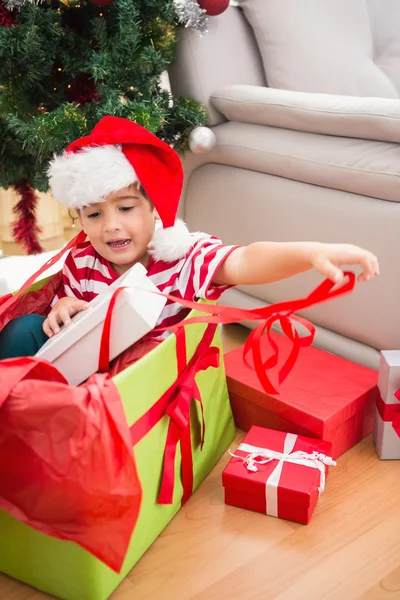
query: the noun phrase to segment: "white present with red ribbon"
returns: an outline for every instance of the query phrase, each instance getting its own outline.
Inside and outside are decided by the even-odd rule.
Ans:
[[[328,466],[336,464],[329,455],[331,443],[279,431],[253,426],[235,452],[223,473],[223,483],[225,490],[225,503],[231,505],[305,524],[309,522],[319,497],[324,489]]]
[[[91,301],[88,309],[74,316],[70,325],[62,327],[61,331],[48,340],[35,356],[48,360],[60,371],[71,385],[79,385],[99,369],[99,357],[104,322],[114,292],[119,288],[124,288],[115,301],[115,306],[112,313],[109,353],[106,358],[112,360],[154,328],[167,299],[160,295],[158,289],[147,276],[147,270],[139,262],[130,269],[103,292]]]
[[[400,350],[381,351],[376,404],[376,408],[374,438],[377,453],[380,459],[400,459]]]

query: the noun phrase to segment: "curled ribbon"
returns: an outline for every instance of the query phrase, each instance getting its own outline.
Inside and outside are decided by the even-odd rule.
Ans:
[[[244,357],[252,353],[256,373],[265,391],[274,394],[278,393],[270,381],[266,371],[278,364],[279,348],[271,336],[272,326],[279,321],[283,331],[293,343],[292,351],[279,373],[279,384],[287,377],[295,364],[301,347],[311,345],[315,334],[315,327],[305,319],[293,315],[294,311],[305,308],[351,291],[355,284],[355,273],[347,272],[348,281],[334,290],[334,282],[326,280],[305,298],[256,309],[249,310],[219,305],[204,305],[180,299],[170,295],[161,294],[170,300],[178,303],[192,310],[200,310],[208,314],[204,316],[188,318],[178,324],[165,328],[157,328],[153,331],[176,330],[177,345],[178,377],[174,383],[145,415],[134,424],[131,430],[133,444],[137,443],[165,414],[170,417],[165,450],[162,480],[158,501],[161,505],[173,503],[175,460],[177,447],[180,442],[182,458],[182,480],[183,490],[182,505],[190,497],[193,487],[193,465],[190,426],[190,407],[192,399],[200,403],[202,414],[202,424],[201,449],[204,442],[205,423],[201,395],[195,380],[196,373],[219,365],[219,349],[210,347],[217,325],[252,319],[262,321],[249,336],[244,348]],[[109,341],[113,308],[118,295],[124,288],[120,287],[113,293],[104,323],[99,360],[99,371],[108,371]],[[205,334],[192,358],[186,366],[186,350],[184,328],[189,324],[208,323]],[[266,332],[274,354],[264,362],[261,355],[261,338]],[[307,461],[299,464],[320,468],[322,489],[324,487],[325,475],[321,461],[311,462],[304,454],[293,457],[297,460]],[[292,322],[300,323],[308,330],[309,336],[300,337]],[[280,471],[283,461],[281,459],[270,482],[270,489],[273,481],[279,481]],[[276,504],[277,500],[270,498],[269,505]],[[289,462],[293,462],[292,455]]]
[[[245,363],[256,371],[259,380],[264,390],[269,394],[279,394],[278,390],[274,387],[269,378],[267,372],[278,364],[279,350],[271,335],[272,326],[279,322],[283,332],[291,341],[293,345],[291,353],[281,368],[278,377],[279,385],[285,380],[295,365],[301,347],[310,346],[313,341],[315,333],[315,327],[304,319],[293,314],[319,303],[324,302],[352,291],[355,286],[356,279],[353,272],[344,272],[345,280],[338,286],[327,278],[312,292],[307,296],[301,299],[283,302],[257,309],[246,310],[222,305],[204,305],[200,308],[198,303],[180,299],[175,296],[159,293],[168,299],[189,309],[200,311],[206,315],[186,319],[180,323],[164,328],[158,328],[154,331],[177,330],[188,325],[197,323],[216,324],[224,324],[235,323],[247,320],[262,321],[250,334],[244,346],[244,357]],[[86,234],[82,231],[70,241],[63,249],[48,261],[34,274],[29,278],[15,295],[8,294],[0,299],[0,314],[4,313],[47,269],[55,264],[68,251],[86,239]],[[261,350],[261,338],[266,332],[273,354],[263,361]],[[303,325],[309,334],[301,337],[295,327],[295,323]],[[100,362],[101,366],[100,370],[104,371],[108,358],[103,351]],[[250,353],[253,359],[253,366],[249,362]]]
[[[338,286],[327,278],[309,295],[301,299],[283,302],[257,309],[246,310],[222,305],[204,305],[200,308],[197,302],[186,301],[172,295],[160,294],[172,301],[192,310],[197,310],[207,314],[202,316],[189,318],[179,323],[166,328],[159,328],[154,331],[176,330],[194,323],[223,324],[235,323],[247,320],[262,321],[250,334],[244,347],[244,357],[245,363],[256,371],[259,380],[264,390],[269,394],[278,394],[279,392],[270,381],[267,372],[278,364],[279,350],[271,335],[272,326],[279,322],[283,332],[292,342],[292,351],[280,370],[278,376],[279,385],[284,381],[294,367],[301,347],[310,346],[313,341],[315,333],[315,327],[305,319],[294,315],[294,313],[350,292],[354,289],[356,279],[353,272],[344,272],[345,280]],[[63,249],[48,261],[34,274],[29,278],[15,295],[10,294],[0,298],[0,314],[4,313],[36,280],[43,273],[60,259],[66,252],[86,239],[86,234],[82,231],[70,241]],[[261,339],[265,332],[268,336],[270,345],[273,351],[273,355],[263,361],[261,350]],[[302,325],[308,330],[308,335],[300,336],[295,327],[295,322]],[[101,358],[101,370],[106,370],[107,358],[104,352]],[[253,359],[253,366],[249,362],[250,353]]]
[[[277,492],[284,463],[288,462],[302,465],[319,470],[320,474],[320,482],[318,490],[319,494],[324,491],[326,478],[325,471],[325,466],[335,466],[336,462],[330,457],[318,452],[307,453],[303,451],[292,452],[298,436],[294,434],[286,434],[285,439],[283,452],[276,451],[268,448],[258,447],[243,443],[239,445],[238,450],[247,453],[245,457],[229,452],[232,456],[243,461],[244,465],[249,471],[254,472],[258,471],[258,465],[266,464],[276,459],[277,464],[267,479],[266,484],[266,510],[267,514],[278,517],[278,503]]]
[[[280,394],[270,380],[267,372],[278,364],[280,350],[270,334],[275,323],[280,323],[283,333],[292,341],[292,351],[279,371],[279,385],[287,378],[295,364],[301,348],[312,345],[315,334],[315,328],[313,324],[301,317],[294,315],[294,313],[350,292],[354,289],[356,281],[355,274],[351,272],[344,272],[345,280],[338,288],[334,283],[328,279],[324,280],[314,291],[304,298],[275,304],[257,309],[243,309],[222,305],[208,305],[184,300],[171,295],[161,294],[169,300],[179,304],[189,309],[208,314],[201,316],[188,318],[174,325],[164,328],[157,328],[153,331],[178,330],[189,325],[202,323],[227,324],[249,320],[262,321],[249,335],[244,346],[244,359],[248,367],[254,368],[263,388],[267,394]],[[263,361],[261,349],[261,338],[266,332],[273,354]],[[309,333],[305,336],[300,336],[293,324],[301,324]],[[249,364],[248,355],[252,354],[253,365]]]

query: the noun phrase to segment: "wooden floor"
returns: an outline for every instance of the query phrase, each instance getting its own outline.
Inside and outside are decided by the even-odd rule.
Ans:
[[[337,467],[331,469],[326,489],[319,501],[311,523],[303,526],[224,505],[221,473],[229,457],[225,455],[218,465],[152,546],[113,596],[112,600],[313,600],[400,600],[400,461],[378,461],[370,436],[339,459]],[[0,576],[0,600],[44,600],[49,597],[4,576]],[[246,331],[237,325],[225,329],[224,340],[225,348],[232,348],[245,339]],[[244,435],[238,432],[236,445]]]

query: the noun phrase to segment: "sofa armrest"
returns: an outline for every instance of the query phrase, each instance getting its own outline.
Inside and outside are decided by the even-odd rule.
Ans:
[[[400,142],[400,101],[396,99],[356,97],[288,91],[248,85],[230,85],[211,95],[211,104],[230,121],[269,126],[313,133],[390,142]]]

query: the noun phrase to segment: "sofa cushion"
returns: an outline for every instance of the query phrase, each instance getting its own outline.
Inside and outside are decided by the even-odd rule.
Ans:
[[[240,5],[256,36],[263,61],[269,86],[281,89],[358,96],[372,96],[394,98],[400,97],[400,1],[391,0],[379,0],[241,0]]]
[[[211,102],[228,120],[257,125],[277,127],[305,132],[390,142],[400,143],[400,103],[398,99],[360,97],[290,91],[258,86],[232,85],[221,88],[211,96]]]
[[[256,171],[311,184],[378,198],[400,203],[400,144],[315,134],[272,127],[233,122],[218,125],[214,130],[217,136],[217,146],[207,157],[208,162],[212,162],[235,166],[252,171]]]

